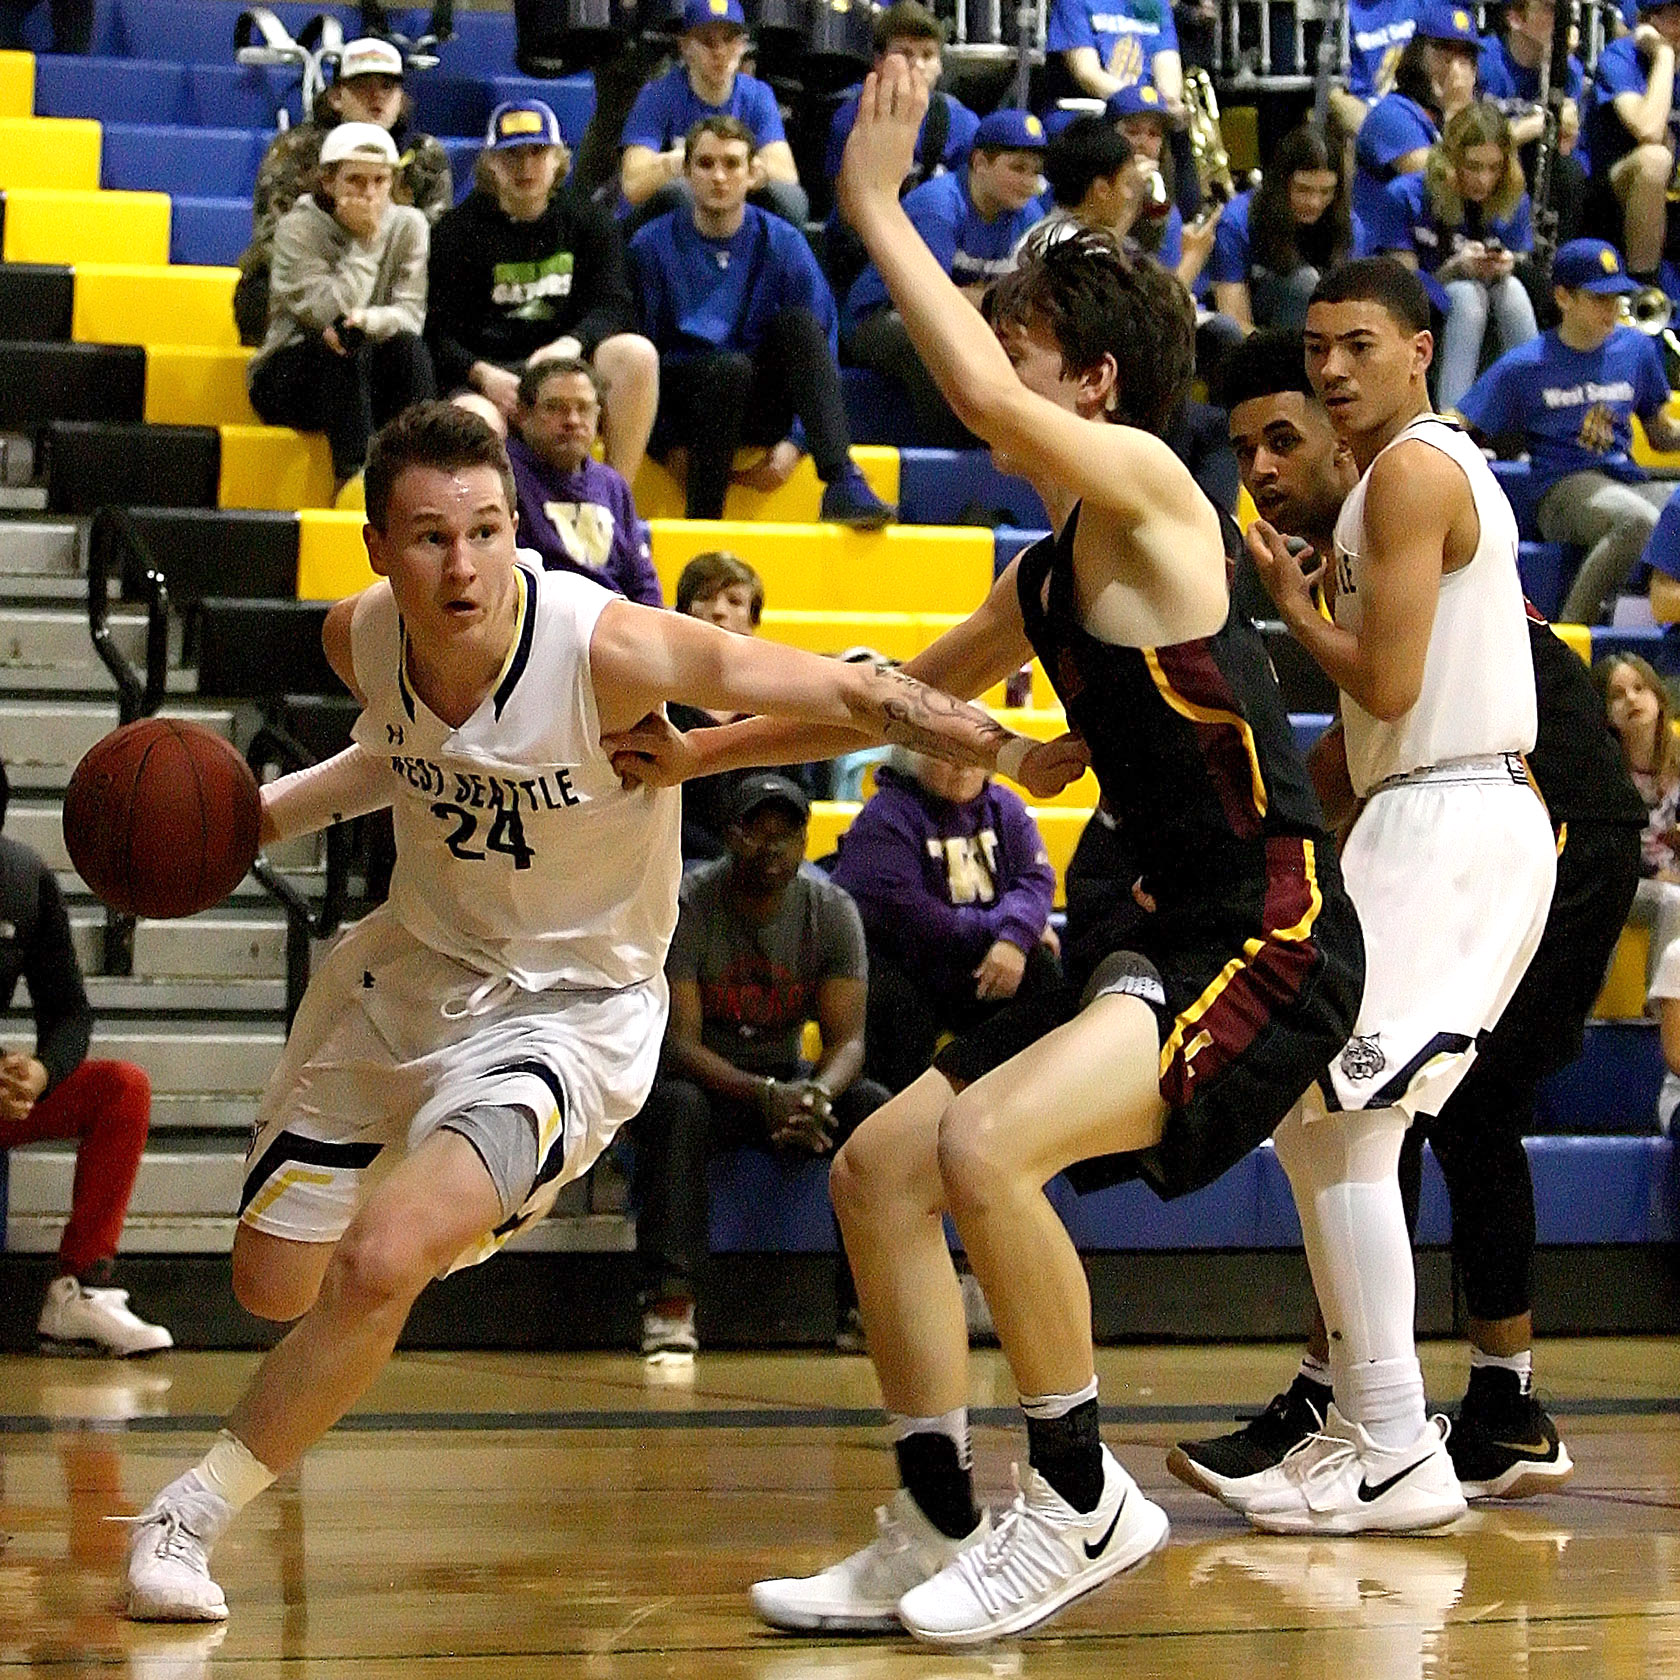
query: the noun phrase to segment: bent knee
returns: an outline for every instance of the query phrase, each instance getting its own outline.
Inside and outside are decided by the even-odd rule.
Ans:
[[[651,341],[641,334],[626,333],[615,335],[605,340],[598,346],[595,358],[602,371],[618,375],[635,374],[657,378],[659,360],[657,350]]]
[[[298,1319],[313,1305],[319,1290],[319,1270],[311,1268],[307,1273],[281,1269],[255,1255],[236,1240],[232,1261],[232,1285],[235,1299],[245,1311],[258,1318],[283,1323]]]
[[[414,1235],[384,1222],[364,1223],[353,1223],[336,1246],[321,1287],[340,1302],[353,1303],[370,1312],[397,1302],[410,1303],[441,1268]]]
[[[830,1195],[836,1211],[844,1217],[881,1213],[890,1208],[896,1218],[906,1198],[929,1204],[933,1163],[924,1150],[920,1159],[905,1147],[903,1135],[872,1128],[866,1120],[838,1151],[830,1168]]]
[[[1017,1175],[998,1117],[989,1105],[974,1096],[972,1086],[953,1101],[940,1122],[938,1137],[938,1161],[940,1176],[953,1208],[991,1198]]]
[[[1637,178],[1644,183],[1666,183],[1674,167],[1674,155],[1668,147],[1654,142],[1637,145],[1625,161],[1624,176]]]

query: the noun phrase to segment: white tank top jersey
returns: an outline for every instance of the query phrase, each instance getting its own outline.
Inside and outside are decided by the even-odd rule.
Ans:
[[[659,975],[675,925],[680,879],[680,789],[624,791],[603,750],[589,660],[589,643],[598,615],[617,595],[571,572],[544,572],[518,564],[517,634],[494,691],[458,730],[428,711],[408,680],[406,633],[388,584],[372,588],[353,613],[352,652],[357,685],[368,701],[352,731],[356,741],[386,766],[393,783],[396,853],[389,903],[404,926],[421,942],[490,976],[507,977],[524,990],[623,988]]]
[[[1362,797],[1388,779],[1455,760],[1533,749],[1537,727],[1536,691],[1523,591],[1517,569],[1518,530],[1512,509],[1481,453],[1465,432],[1434,414],[1425,414],[1412,421],[1379,455],[1403,441],[1418,440],[1440,450],[1459,465],[1468,480],[1479,521],[1479,541],[1469,564],[1442,577],[1419,699],[1393,723],[1377,719],[1345,693],[1340,697],[1352,787]],[[1362,623],[1361,585],[1364,580],[1364,507],[1370,470],[1344,502],[1336,527],[1336,624],[1357,633]]]

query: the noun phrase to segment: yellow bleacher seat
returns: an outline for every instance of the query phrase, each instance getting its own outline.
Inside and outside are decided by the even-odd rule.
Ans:
[[[42,188],[97,192],[100,185],[102,130],[97,120],[0,116],[0,190]]]
[[[28,52],[14,51],[0,51],[0,117],[27,117],[33,113],[34,79],[34,55]]]
[[[165,228],[164,255],[147,264],[140,258],[119,262],[77,261],[74,278],[72,338],[82,342],[141,344],[156,341],[175,346],[207,346],[237,351],[239,343],[232,312],[232,293],[238,277],[237,268],[167,264],[167,232]],[[8,256],[11,212],[8,199],[7,216]]]
[[[1680,476],[1680,453],[1662,453],[1652,447],[1641,420],[1637,414],[1632,417],[1632,439],[1630,452],[1634,460],[1645,467]],[[1680,398],[1671,397],[1665,407],[1665,412],[1670,420],[1680,420]]]
[[[169,260],[171,202],[167,194],[149,192],[75,191],[41,188],[20,188],[6,191],[3,247],[0,252],[5,261],[59,264],[128,263],[164,266]],[[154,328],[167,316],[153,317]],[[142,342],[132,335],[121,342]]]
[[[241,425],[255,426],[261,423],[248,402],[245,371],[251,352],[244,349],[228,349],[199,345],[146,345],[145,421],[155,424]]]
[[[1594,1016],[1601,1019],[1641,1019],[1645,1013],[1649,933],[1646,928],[1629,926],[1624,928],[1593,1012]]]
[[[1065,871],[1090,815],[1088,810],[1035,806],[1030,808],[1044,839],[1046,850],[1057,875],[1056,904],[1063,904]],[[831,853],[862,806],[855,802],[817,801],[812,804],[806,855],[813,860]]]
[[[335,489],[328,442],[323,434],[259,425],[222,425],[221,431],[221,468],[217,504],[224,508],[287,510],[330,507]]]
[[[1587,625],[1558,623],[1551,626],[1554,631],[1589,667],[1592,661],[1591,630]]]
[[[992,582],[993,536],[989,529],[899,525],[871,535],[832,525],[652,520],[652,557],[667,598],[674,599],[677,579],[687,561],[706,550],[728,549],[753,566],[764,579],[768,604],[779,609],[909,612],[958,612],[981,602]]]
[[[963,618],[959,613],[842,612],[777,608],[766,608],[759,632],[769,639],[824,654],[836,654],[855,646],[866,646],[901,662],[915,656]]]
[[[816,523],[823,488],[810,457],[803,458],[786,484],[771,494],[731,485],[725,504],[726,520]],[[681,519],[685,511],[684,491],[676,478],[663,465],[649,458],[638,475],[633,489],[638,510],[644,519],[664,518]],[[851,456],[876,495],[894,504],[899,497],[899,457],[897,449],[883,446],[855,446]],[[744,462],[752,457],[744,453],[739,459]]]
[[[305,600],[336,600],[363,589],[377,580],[368,563],[361,532],[366,521],[362,513],[307,507],[299,512],[298,598]]]

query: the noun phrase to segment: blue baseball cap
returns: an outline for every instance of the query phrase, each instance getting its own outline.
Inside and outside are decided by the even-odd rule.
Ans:
[[[1038,117],[1026,111],[1010,108],[994,112],[980,121],[971,146],[976,150],[1019,150],[1042,151],[1048,143],[1044,125]]]
[[[740,0],[687,0],[683,14],[683,28],[691,31],[715,23],[725,23],[745,32],[746,21]]]
[[[1105,113],[1111,122],[1138,115],[1156,116],[1166,123],[1172,118],[1160,91],[1151,83],[1138,82],[1122,88],[1110,95],[1105,107]]]
[[[1602,295],[1633,294],[1641,288],[1626,272],[1620,254],[1607,242],[1592,238],[1578,238],[1563,245],[1557,252],[1553,261],[1552,276],[1555,285],[1571,290],[1580,290]]]
[[[1480,41],[1473,10],[1466,4],[1451,3],[1447,0],[1425,0],[1419,10],[1415,33],[1425,39],[1478,46]]]
[[[508,149],[521,146],[546,146],[562,144],[562,139],[556,115],[547,104],[538,99],[500,103],[492,112],[485,140],[485,149]]]

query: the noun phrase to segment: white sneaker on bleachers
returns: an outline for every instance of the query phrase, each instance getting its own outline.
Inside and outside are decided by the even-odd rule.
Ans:
[[[124,1357],[161,1351],[174,1345],[171,1333],[163,1326],[146,1323],[127,1306],[127,1290],[83,1286],[73,1275],[54,1279],[48,1289],[36,1327],[47,1351],[87,1352]]]

